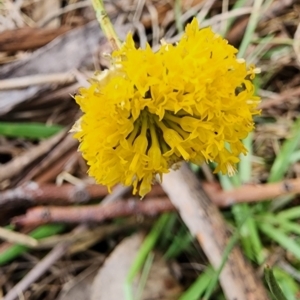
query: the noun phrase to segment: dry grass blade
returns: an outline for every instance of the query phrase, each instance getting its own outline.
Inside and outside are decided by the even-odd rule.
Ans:
[[[70,244],[66,242],[62,242],[53,248],[35,267],[16,285],[9,291],[6,295],[3,300],[12,300],[16,299],[19,295],[23,293],[23,291],[27,289],[29,285],[36,281],[42,274],[48,270],[51,265],[52,265],[59,259],[64,255]]]
[[[61,141],[66,134],[65,129],[63,131],[51,138],[43,142],[27,151],[10,162],[6,164],[0,166],[0,182],[11,178],[21,172],[21,170],[29,165],[34,161],[40,157],[45,154],[53,147]]]
[[[294,35],[294,41],[293,46],[295,53],[299,68],[300,66],[300,22],[299,24],[296,31]]]
[[[35,247],[38,245],[38,241],[35,239],[27,235],[13,231],[0,227],[0,237],[1,239],[9,242],[28,246],[29,247]]]
[[[75,76],[71,73],[67,72],[69,73],[58,73],[43,75],[34,75],[17,78],[8,79],[0,80],[0,91],[3,90],[19,89],[26,88],[32,85],[53,84],[67,84],[72,83],[76,80],[76,76]]]

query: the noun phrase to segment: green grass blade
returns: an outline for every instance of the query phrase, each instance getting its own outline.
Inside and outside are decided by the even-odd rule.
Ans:
[[[182,1],[180,0],[175,0],[174,13],[175,11],[175,19],[176,27],[179,33],[183,32],[184,30],[183,23],[182,25],[181,18],[182,14],[181,7]]]
[[[154,260],[154,253],[149,253],[145,262],[143,270],[140,278],[139,285],[137,291],[136,299],[134,300],[138,300],[142,299],[142,297],[143,291],[146,285],[147,280],[149,276],[150,271]]]
[[[232,206],[232,210],[235,220],[235,222],[240,229],[240,238],[242,246],[243,249],[247,257],[253,260],[254,259],[253,254],[254,254],[252,248],[251,244],[251,240],[249,238],[250,235],[249,230],[249,226],[248,219],[245,223],[244,221],[245,217],[245,213],[247,216],[247,212],[249,216],[249,212],[247,204],[240,204]],[[244,223],[243,224],[243,225],[240,224]]]
[[[137,274],[142,268],[145,261],[148,255],[155,245],[164,227],[167,223],[169,218],[169,214],[165,214],[161,216],[152,228],[150,232],[145,239],[139,251],[135,260],[128,273],[126,281],[124,286],[125,292],[125,299],[129,300],[133,299],[131,284],[133,280]]]
[[[296,222],[289,221],[289,219],[281,218],[278,217],[278,215],[269,215],[263,217],[263,221],[266,223],[271,224],[275,226],[281,228],[279,229],[283,231],[286,233],[292,233],[296,234],[300,236],[300,224]]]
[[[262,243],[260,239],[257,227],[256,222],[252,216],[252,211],[248,204],[239,204],[232,207],[232,211],[235,218],[235,222],[240,229],[240,238],[243,249],[247,257],[259,263],[262,263],[264,259]]]
[[[158,246],[163,249],[166,249],[170,242],[171,241],[173,240],[174,236],[174,227],[177,225],[178,221],[178,215],[175,213],[169,213],[168,216],[169,216],[167,221],[163,229],[162,229],[160,241]]]
[[[222,36],[225,36],[232,25],[234,21],[237,18],[229,18],[227,22],[225,27],[224,28],[221,33]],[[232,11],[239,8],[244,7],[247,1],[248,0],[237,0],[237,2],[236,0],[232,9],[231,9]]]
[[[149,253],[153,248],[159,237],[161,232],[165,225],[168,220],[169,215],[167,214],[163,214],[159,219],[153,227],[151,231],[147,236],[144,241],[130,270],[128,274],[127,279],[130,281],[132,281],[143,265],[143,264]]]
[[[284,175],[287,171],[290,166],[290,159],[292,155],[295,151],[299,145],[300,141],[300,118],[298,118],[295,122],[292,128],[292,137],[286,140],[283,144],[280,151],[275,160],[270,171],[270,175],[268,181],[270,183],[279,181],[283,179]]]
[[[48,126],[42,123],[16,123],[4,122],[0,122],[0,135],[9,137],[18,138],[23,138],[36,139],[47,138],[57,133],[63,129],[63,127],[59,125],[54,125]]]
[[[299,161],[300,161],[300,151],[297,151],[293,153],[290,158],[290,164],[293,164]]]
[[[267,223],[263,222],[264,223],[259,223],[259,228],[263,233],[276,242],[282,247],[293,254],[297,259],[300,259],[300,245],[287,235],[280,229],[273,226]]]
[[[262,42],[258,44],[253,52],[247,58],[247,63],[250,64],[255,64],[263,57],[269,52],[269,47],[270,43],[274,37],[274,35],[268,35],[262,39]]]
[[[260,12],[263,1],[264,0],[255,0],[254,2],[252,14],[251,14],[248,25],[245,32],[244,37],[239,48],[239,51],[237,56],[240,58],[244,57],[247,49],[249,45],[250,44],[254,33],[260,16]]]
[[[282,211],[277,214],[277,218],[282,219],[299,219],[300,217],[300,207],[298,206],[294,207],[291,208],[287,209],[286,209]]]
[[[246,254],[249,258],[254,259],[258,262],[263,262],[263,247],[260,239],[255,220],[251,217],[252,213],[250,208],[248,204],[237,204],[232,207],[232,212],[235,218],[235,223],[240,229],[240,237],[243,248]],[[219,179],[222,186],[224,190],[229,190],[233,188],[241,185],[241,182],[249,182],[251,178],[251,164],[252,142],[253,138],[252,133],[245,141],[246,148],[250,150],[248,156],[242,158],[239,166],[241,171],[235,176],[230,178],[219,173]]]
[[[65,229],[65,226],[61,224],[51,224],[47,225],[44,225],[39,227],[31,232],[29,235],[30,236],[36,239],[40,239],[51,236],[57,234],[61,232]],[[11,261],[29,250],[29,248],[25,246],[16,244],[10,247],[0,254],[0,265],[3,265],[10,262]]]
[[[247,138],[243,140],[243,143],[247,150],[248,150],[248,154],[246,156],[242,156],[239,165],[239,173],[238,173],[240,180],[241,183],[246,183],[250,182],[251,178],[252,168],[251,160],[253,151],[252,147],[253,139],[253,133],[250,133],[247,137]]]
[[[273,273],[272,269],[268,267],[267,266],[264,270],[264,273],[266,281],[271,292],[273,296],[276,300],[287,300],[287,298],[285,297],[278,284]]]
[[[290,222],[282,221],[284,222],[280,222],[280,227],[283,231],[291,233],[298,234],[300,237],[300,224],[299,224],[295,222]]]
[[[201,274],[193,284],[180,296],[179,300],[198,300],[203,294],[207,288],[212,277],[214,273],[214,271],[212,267],[208,267],[205,271],[205,272]]]
[[[283,293],[288,300],[296,300],[298,299],[297,295],[299,291],[299,287],[296,281],[292,276],[294,276],[290,273],[288,273],[281,267],[274,266],[272,269],[276,280]],[[296,272],[297,274],[297,270],[295,270]]]
[[[222,173],[218,173],[218,177],[221,185],[224,191],[226,191],[231,190],[234,186],[229,177],[227,176],[229,175],[223,175]]]
[[[238,241],[239,237],[239,230],[236,230],[234,234],[233,234],[224,250],[220,266],[218,268],[211,278],[211,280],[205,292],[205,295],[203,296],[203,300],[209,300],[216,286],[217,286],[219,277],[221,273],[231,251]]]
[[[187,227],[182,226],[177,234],[173,238],[173,240],[171,244],[168,248],[164,255],[164,256],[166,260],[175,258],[182,253],[185,249],[189,247],[194,238],[186,228]]]

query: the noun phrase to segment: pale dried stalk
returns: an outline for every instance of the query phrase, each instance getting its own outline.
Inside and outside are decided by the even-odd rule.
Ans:
[[[67,84],[72,83],[76,81],[76,76],[70,72],[66,72],[64,73],[43,74],[35,75],[31,75],[18,78],[15,78],[0,80],[0,90],[6,90],[17,89],[26,88],[33,85],[52,84]]]
[[[222,258],[225,248],[229,241],[230,237],[226,224],[215,204],[213,204],[203,190],[200,182],[189,169],[185,164],[180,170],[172,171],[164,177],[162,186],[173,204],[177,209],[181,217],[191,232],[197,239],[210,262],[216,270],[221,264]],[[220,283],[227,299],[250,300],[269,300],[262,283],[256,276],[250,264],[246,261],[238,247],[234,247],[229,256],[220,276]]]
[[[24,168],[28,166],[34,161],[40,157],[45,154],[62,140],[66,134],[66,130],[64,130],[50,138],[42,142],[38,145],[33,147],[9,162],[3,165],[0,165],[0,182],[5,180],[10,179],[20,173]]]

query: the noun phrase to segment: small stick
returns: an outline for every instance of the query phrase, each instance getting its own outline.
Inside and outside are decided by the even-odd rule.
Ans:
[[[28,225],[37,226],[49,223],[72,223],[70,224],[79,223],[99,223],[109,219],[134,215],[140,215],[153,216],[165,212],[174,210],[174,207],[166,197],[153,199],[141,201],[132,199],[125,201],[119,201],[102,205],[94,205],[75,207],[36,207],[28,210],[25,215],[20,216],[13,218],[12,222],[19,226],[30,226]]]
[[[30,75],[22,77],[0,80],[0,91],[3,90],[19,89],[26,88],[29,86],[35,85],[50,84],[54,83],[59,84],[65,84],[72,83],[76,81],[76,76],[73,74],[69,72],[65,73],[58,73],[48,74]]]
[[[217,269],[221,264],[224,251],[230,239],[230,235],[225,222],[217,207],[210,200],[203,190],[200,182],[185,164],[178,171],[172,171],[165,176],[161,185],[178,211],[181,217],[189,229],[192,235],[197,238],[202,248],[213,267]],[[261,300],[265,300],[269,299],[261,281],[256,276],[250,264],[246,261],[238,247],[234,247],[228,257],[220,276],[220,283],[227,299],[250,300],[250,299]]]
[[[61,242],[47,254],[29,273],[9,291],[6,295],[3,300],[13,300],[17,298],[21,294],[34,282],[43,274],[58,260],[65,254],[69,247],[70,242]],[[75,228],[76,232],[80,232],[83,228]]]
[[[116,188],[121,191],[123,195],[130,190],[128,187],[118,187],[114,188],[113,193],[109,195],[106,187],[98,184],[80,185],[64,184],[60,186],[50,183],[38,184],[40,183],[31,181],[18,187],[1,192],[0,193],[0,210],[9,207],[15,207],[42,205],[42,204],[51,205],[58,205],[79,204],[86,203],[94,199],[98,199],[107,196],[107,200],[100,202],[102,203],[107,201],[111,202],[110,198],[115,200]],[[151,191],[146,197],[156,197],[165,195],[165,194],[159,185],[154,185]],[[116,197],[120,199],[120,196]]]
[[[46,153],[53,147],[61,141],[66,134],[66,130],[59,133],[45,141],[41,142],[38,146],[33,147],[16,158],[9,162],[5,164],[0,166],[0,182],[6,179],[10,179],[21,172],[21,170]]]
[[[70,149],[66,154],[62,154],[61,157],[58,157],[56,163],[48,166],[48,168],[40,172],[36,168],[36,173],[37,171],[38,175],[31,176],[30,180],[34,177],[34,181],[40,184],[42,184],[52,182],[57,179],[58,176],[64,171],[66,171],[70,173],[79,162],[79,158],[80,154],[78,153],[76,149]],[[23,180],[19,180],[18,184],[22,184]],[[52,153],[51,153],[47,156],[51,156]]]
[[[14,300],[34,282],[48,270],[50,266],[51,266],[65,254],[70,248],[73,243],[69,241],[65,241],[58,244],[45,256],[43,260],[38,263],[17,285],[14,286],[4,298],[3,300]],[[72,232],[74,234],[78,234],[86,230],[87,228],[86,224],[81,224],[75,228]],[[117,195],[112,194],[110,197],[110,201],[114,201],[123,195],[119,191]],[[124,194],[126,191],[124,188]]]
[[[288,179],[280,182],[267,184],[244,185],[240,187],[231,190],[225,191],[221,190],[220,185],[213,183],[203,183],[203,188],[210,198],[217,206],[222,207],[227,207],[231,205],[239,203],[256,202],[264,201],[270,199],[285,195],[295,194],[300,193],[300,177],[295,179]]]
[[[67,134],[64,139],[53,148],[44,159],[24,176],[18,183],[19,184],[25,183],[31,180],[36,176],[42,172],[45,171],[49,171],[49,167],[53,167],[62,156],[66,153],[72,149],[76,150],[78,146],[78,141],[73,138],[71,134]]]
[[[0,208],[7,206],[31,206],[45,204],[60,205],[64,204],[85,203],[94,199],[101,198],[108,194],[107,188],[101,185],[95,184],[74,186],[76,185],[66,184],[59,186],[52,184],[39,184],[34,182],[30,182],[16,188],[0,192]],[[227,207],[237,203],[258,202],[276,198],[280,196],[300,193],[300,178],[290,179],[275,183],[265,184],[246,185],[227,191],[223,191],[220,185],[216,183],[203,182],[203,188],[213,203],[220,207]],[[166,195],[159,185],[153,185],[151,192],[145,197],[157,197]]]
[[[45,204],[52,204],[56,205],[65,204],[84,203],[92,199],[103,197],[107,195],[107,188],[103,186],[99,185],[79,185],[75,186],[70,184],[65,184],[61,186],[58,186],[54,184],[46,184],[40,185],[35,182],[27,182],[29,183],[20,186],[13,189],[0,192],[0,207],[5,208],[6,205],[13,206],[14,204],[20,206],[24,205],[29,206]]]

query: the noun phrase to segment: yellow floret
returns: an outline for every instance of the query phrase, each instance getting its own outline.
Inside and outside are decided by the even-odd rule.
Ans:
[[[258,114],[257,105],[260,99],[254,96],[254,88],[252,81],[257,71],[254,66],[247,67],[245,61],[236,57],[237,50],[209,28],[199,29],[196,18],[186,28],[184,34],[176,46],[164,42],[158,52],[153,52],[149,45],[144,49],[137,49],[130,33],[120,50],[112,52],[112,66],[101,79],[94,78],[88,88],[82,88],[75,98],[84,114],[74,128],[75,136],[80,142],[80,149],[89,166],[89,173],[98,182],[110,188],[118,183],[134,186],[134,191],[143,196],[151,190],[151,185],[158,175],[160,178],[169,171],[172,165],[183,160],[199,164],[203,162],[215,162],[217,166],[215,171],[232,175],[236,169],[235,165],[239,162],[239,155],[247,152],[241,141],[254,129],[253,115]]]

